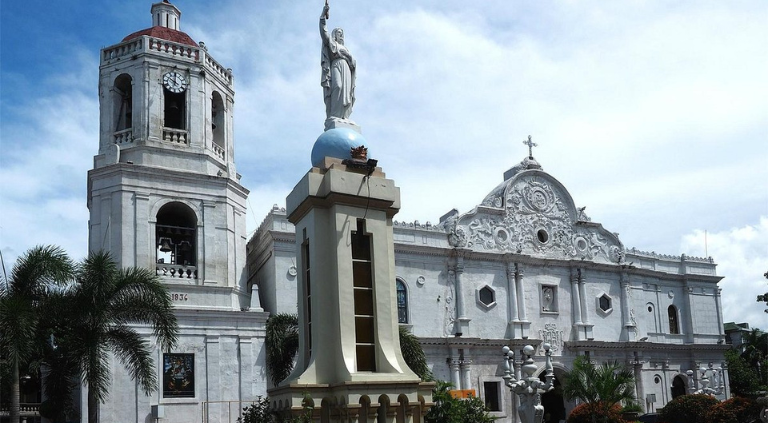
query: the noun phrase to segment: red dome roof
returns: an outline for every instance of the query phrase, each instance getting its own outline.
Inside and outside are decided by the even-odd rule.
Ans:
[[[159,26],[154,26],[150,28],[135,32],[125,37],[122,41],[125,42],[139,37],[145,35],[169,41],[196,47],[199,45],[189,37],[186,33],[165,27]]]

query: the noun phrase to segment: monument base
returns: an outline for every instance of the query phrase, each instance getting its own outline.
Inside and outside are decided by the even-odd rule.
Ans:
[[[336,128],[348,128],[353,130],[361,134],[361,127],[351,120],[338,118],[336,117],[333,117],[326,119],[324,129],[325,131]]]
[[[432,393],[435,383],[415,381],[411,382],[373,382],[344,382],[336,384],[292,384],[271,389],[268,392],[271,408],[284,418],[308,416],[312,422],[345,423],[349,422],[362,423],[377,423],[379,415],[387,416],[386,421],[394,421],[408,423],[422,422],[428,410],[432,405]]]

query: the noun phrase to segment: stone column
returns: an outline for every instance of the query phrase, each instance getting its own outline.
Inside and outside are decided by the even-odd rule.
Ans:
[[[520,323],[519,334],[515,333],[515,338],[520,339],[518,338],[528,339],[528,331],[530,324],[527,319],[526,313],[525,296],[523,283],[524,271],[519,264],[515,264],[515,276],[517,292],[517,302],[518,314]]]
[[[693,307],[692,295],[693,293],[693,287],[689,286],[689,282],[687,278],[683,281],[685,285],[683,290],[686,312],[680,314],[685,316],[685,327],[682,321],[678,324],[680,332],[686,335],[686,339],[688,343],[693,343],[694,339],[693,326],[694,328]]]
[[[581,305],[580,307],[582,322],[584,324],[589,324],[589,315],[588,317],[586,298],[585,280],[582,269],[578,269],[578,275],[579,293]]]
[[[647,412],[647,405],[645,399],[644,388],[642,374],[643,363],[642,358],[636,350],[633,354],[633,359],[631,362],[633,369],[636,387],[636,394],[637,402],[642,408],[644,412]]]
[[[621,308],[623,324],[625,328],[632,326],[634,326],[631,319],[629,308],[629,295],[630,285],[628,276],[623,271],[620,275],[621,293]]]
[[[472,384],[471,381],[471,367],[472,361],[469,354],[469,352],[466,348],[463,352],[463,354],[460,365],[461,367],[461,385],[463,390],[471,389]]]
[[[578,269],[572,269],[570,278],[571,282],[572,314],[573,330],[577,335],[575,340],[583,340],[582,331],[581,306],[579,287],[578,282],[579,284],[580,270]]]
[[[721,337],[724,337],[724,326],[722,314],[721,293],[722,289],[718,287],[714,291],[715,299],[715,303],[717,315],[718,323],[718,330]],[[730,398],[727,395],[726,398]],[[723,339],[724,342],[724,338]]]
[[[457,355],[454,355],[449,359],[451,372],[451,383],[455,389],[461,389],[461,385],[460,366],[461,361],[456,352],[453,353]]]
[[[507,291],[508,297],[508,303],[509,321],[514,322],[518,322],[519,320],[518,308],[517,291],[517,282],[515,273],[516,265],[512,265],[508,262],[506,271],[507,275],[508,287]]]
[[[150,220],[155,220],[149,216],[149,202],[150,198],[149,193],[141,192],[136,192],[134,195],[135,202],[136,230],[134,234],[136,246],[135,261],[133,266],[142,267],[156,268],[155,249],[155,230],[154,225],[149,225]],[[151,230],[147,230],[147,225],[152,226]]]
[[[584,330],[584,336],[586,340],[590,340],[594,339],[592,330],[593,326],[590,322],[589,318],[589,314],[587,306],[586,285],[584,273],[583,269],[579,269],[578,274],[579,292],[581,305],[580,309],[581,309],[582,322]]]
[[[522,321],[527,321],[524,290],[523,284],[524,270],[517,264],[515,264],[515,283],[517,291],[517,304],[519,320]]]
[[[465,328],[464,322],[468,319],[466,319],[464,303],[464,291],[462,281],[462,276],[464,268],[462,257],[458,257],[454,268],[455,276],[455,293],[456,309],[457,325],[455,329],[458,336],[464,335],[465,329],[468,329],[468,327]]]

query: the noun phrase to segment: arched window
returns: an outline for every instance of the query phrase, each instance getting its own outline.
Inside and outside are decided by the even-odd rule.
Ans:
[[[186,100],[185,91],[174,93],[165,88],[164,89],[164,127],[175,129],[186,130],[186,124],[185,120],[186,112]]]
[[[398,323],[407,324],[408,322],[408,308],[407,289],[404,282],[400,279],[396,279],[397,308],[398,312]]]
[[[164,276],[182,278],[195,279],[197,274],[196,269],[196,233],[197,219],[193,210],[184,204],[177,202],[173,202],[165,205],[158,211],[156,225],[156,248],[158,273]]]
[[[679,324],[678,317],[677,308],[673,305],[668,306],[669,328],[669,334],[680,334]]]
[[[213,92],[211,110],[211,121],[214,149],[221,158],[224,159],[225,143],[225,113],[224,102],[221,95],[217,92]]]
[[[113,88],[113,106],[115,111],[114,120],[114,131],[117,132],[132,128],[132,78],[127,74],[120,74],[115,80]]]

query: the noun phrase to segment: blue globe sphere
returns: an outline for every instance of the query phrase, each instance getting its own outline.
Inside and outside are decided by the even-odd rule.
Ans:
[[[324,157],[331,157],[341,159],[350,159],[350,149],[364,145],[367,147],[367,142],[361,134],[351,129],[342,127],[338,128],[329,129],[319,136],[314,145],[311,154],[312,167],[321,167]]]

